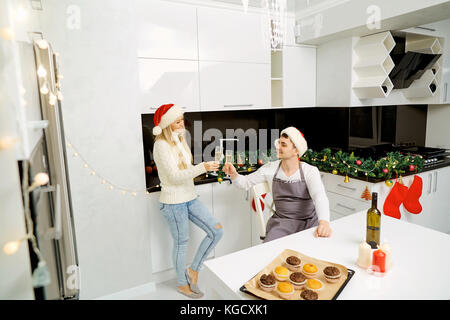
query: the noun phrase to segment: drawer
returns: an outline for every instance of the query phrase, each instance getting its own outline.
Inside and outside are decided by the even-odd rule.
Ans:
[[[370,189],[371,184],[364,181],[353,179],[350,176],[350,182],[346,183],[344,181],[344,177],[339,175],[326,174],[326,178],[323,180],[326,191],[332,192],[341,195],[363,202],[366,200],[361,199],[361,195],[365,189],[368,184]]]
[[[344,196],[331,192],[327,192],[328,197],[330,206],[330,211],[333,212],[344,215],[349,215],[360,211],[367,210],[371,206],[371,202],[368,201],[364,202],[357,200]]]

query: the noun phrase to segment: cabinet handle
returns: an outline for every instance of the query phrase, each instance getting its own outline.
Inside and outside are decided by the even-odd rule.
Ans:
[[[443,102],[446,102],[447,100],[447,99],[448,83],[446,83],[448,82],[444,83],[444,97]]]
[[[224,107],[250,107],[254,105],[252,104],[238,104],[234,105],[224,105]]]
[[[337,206],[339,206],[352,211],[356,211],[356,208],[354,208],[348,207],[339,203],[337,203]]]
[[[433,192],[436,192],[437,190],[437,180],[438,172],[436,172],[438,171],[434,172],[434,177],[435,181],[434,182]]]
[[[428,195],[431,194],[432,182],[432,175],[433,174],[429,173],[429,185],[427,193]]]
[[[356,188],[354,188],[342,185],[343,184],[336,184],[340,187],[354,191],[356,191]]]

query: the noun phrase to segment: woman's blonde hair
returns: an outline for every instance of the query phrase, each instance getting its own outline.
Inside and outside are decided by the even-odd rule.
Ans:
[[[155,137],[155,141],[159,140],[163,140],[167,142],[168,144],[172,146],[176,146],[175,140],[174,142],[172,136],[173,131],[169,125],[168,127],[164,128],[160,134]],[[187,169],[187,164],[183,155],[181,151],[179,149],[178,151],[178,161],[179,159],[178,168],[181,170]],[[183,134],[180,137],[180,141],[182,145],[186,150],[190,157],[190,161],[192,165],[193,159],[192,152],[187,144],[186,140]]]

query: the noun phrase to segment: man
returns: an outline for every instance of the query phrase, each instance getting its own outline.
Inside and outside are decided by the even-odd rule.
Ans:
[[[247,190],[254,185],[267,181],[271,187],[272,195],[274,201],[276,212],[267,222],[265,243],[269,241],[316,226],[314,233],[316,237],[330,237],[332,232],[329,222],[329,203],[318,168],[298,160],[307,150],[307,143],[302,133],[294,127],[288,127],[282,131],[280,137],[276,142],[277,157],[281,160],[269,162],[253,173],[245,176],[239,175],[232,164],[226,163],[223,169],[231,178],[235,186]]]

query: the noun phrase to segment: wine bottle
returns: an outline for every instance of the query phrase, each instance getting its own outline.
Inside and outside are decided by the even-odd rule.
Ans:
[[[377,208],[377,193],[373,191],[372,196],[372,204],[371,208],[367,212],[367,223],[366,238],[366,242],[370,245],[372,249],[376,249],[379,244],[380,246],[380,232],[381,216],[381,212]]]

